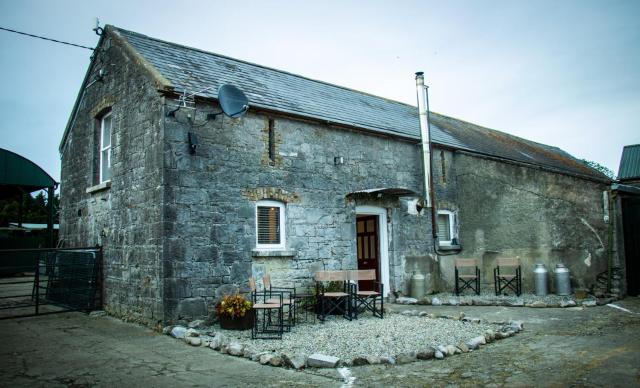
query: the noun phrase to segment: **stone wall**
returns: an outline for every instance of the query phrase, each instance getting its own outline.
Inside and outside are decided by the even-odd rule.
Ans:
[[[161,99],[149,77],[136,63],[136,58],[119,43],[117,38],[109,35],[103,39],[102,49],[94,52],[97,57],[89,71],[88,81],[77,111],[62,153],[61,192],[61,217],[60,236],[68,247],[103,245],[104,251],[104,298],[106,311],[123,318],[151,324],[163,320],[161,263],[162,253],[162,232],[161,213],[163,197],[161,168],[162,160]],[[110,185],[98,185],[99,171],[100,117],[110,109],[113,118],[112,135],[112,177]],[[102,80],[92,83],[101,68],[107,72]]]
[[[458,211],[459,237],[463,250],[457,255],[440,257],[440,267],[443,290],[450,291],[454,289],[453,263],[455,258],[480,258],[482,290],[491,292],[493,288],[493,271],[496,257],[518,257],[522,263],[524,292],[534,292],[533,268],[535,263],[544,263],[551,274],[556,263],[563,263],[570,269],[573,287],[585,288],[595,283],[597,274],[607,269],[607,259],[608,223],[604,221],[603,191],[608,189],[607,185],[526,166],[481,157],[460,151],[444,153],[451,162],[451,179],[445,185],[438,179],[437,186],[440,206],[450,207]],[[550,275],[550,289],[555,290]]]
[[[166,191],[165,214],[165,302],[175,318],[200,315],[225,293],[247,290],[247,278],[252,275],[260,279],[264,273],[270,273],[274,284],[311,286],[313,273],[320,269],[351,269],[356,267],[356,206],[363,205],[387,208],[390,264],[392,288],[401,290],[405,287],[404,256],[420,256],[430,252],[430,221],[427,214],[409,213],[406,201],[390,196],[365,195],[347,196],[358,190],[385,187],[405,187],[420,193],[420,157],[418,144],[251,110],[244,118],[234,119],[221,116],[209,122],[205,121],[206,113],[219,110],[210,104],[199,104],[197,111],[178,111],[175,118],[166,118],[166,137],[164,158]],[[255,204],[259,199],[275,199],[286,203],[286,249],[276,252],[256,251]],[[270,160],[268,150],[269,119],[275,131],[275,157]],[[189,131],[196,133],[199,139],[196,155],[189,154],[187,140]],[[344,164],[334,165],[334,157],[344,157]]]

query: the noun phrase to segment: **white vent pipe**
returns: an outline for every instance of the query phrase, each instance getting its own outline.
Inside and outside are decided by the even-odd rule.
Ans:
[[[423,72],[417,72],[415,74],[419,116],[420,122],[421,143],[424,178],[424,195],[425,207],[432,207],[431,194],[431,154],[428,109],[428,96],[427,91],[428,87],[424,83],[424,77]]]

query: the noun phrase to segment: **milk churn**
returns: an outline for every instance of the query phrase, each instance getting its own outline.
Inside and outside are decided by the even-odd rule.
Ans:
[[[535,294],[539,296],[543,296],[547,295],[548,291],[548,271],[545,266],[545,265],[541,263],[537,263],[534,268],[535,290]]]
[[[554,270],[555,275],[555,279],[556,295],[571,295],[570,274],[569,269],[564,266],[564,264],[556,264],[556,268]]]
[[[411,297],[417,299],[421,299],[425,294],[425,276],[421,274],[415,272],[411,278]]]

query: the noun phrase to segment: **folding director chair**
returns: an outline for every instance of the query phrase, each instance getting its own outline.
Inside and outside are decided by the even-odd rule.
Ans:
[[[319,271],[315,273],[316,287],[316,298],[318,319],[324,323],[326,316],[335,312],[341,315],[348,320],[352,320],[351,305],[351,298],[347,281],[347,275],[346,271]],[[342,291],[326,291],[324,282],[342,282]]]
[[[498,258],[496,261],[496,268],[494,268],[494,282],[496,295],[501,294],[505,289],[509,289],[516,293],[517,296],[520,296],[522,292],[522,285],[521,268],[519,259],[509,258]]]
[[[356,270],[348,271],[349,283],[351,288],[350,292],[353,304],[352,309],[353,317],[357,320],[360,308],[364,311],[371,311],[374,316],[382,319],[384,314],[383,285],[381,282],[376,281],[376,272],[374,268],[370,270]],[[365,281],[373,281],[374,286],[372,290],[361,290],[359,284],[360,280]]]
[[[456,295],[468,288],[474,291],[478,296],[480,293],[480,272],[478,266],[478,259],[455,259],[455,291]]]

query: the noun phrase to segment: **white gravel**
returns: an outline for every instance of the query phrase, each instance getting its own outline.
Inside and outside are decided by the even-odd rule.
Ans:
[[[369,317],[363,317],[353,321],[332,317],[324,323],[300,324],[294,327],[291,332],[285,333],[282,340],[251,340],[249,331],[240,332],[236,331],[219,330],[230,340],[248,344],[260,351],[292,354],[297,353],[305,354],[320,353],[337,357],[343,360],[350,360],[362,355],[383,356],[395,356],[402,353],[421,351],[429,346],[436,347],[440,345],[456,345],[462,342],[483,334],[488,330],[498,330],[498,325],[482,324],[449,319],[408,316],[397,314],[387,314],[384,319]]]

